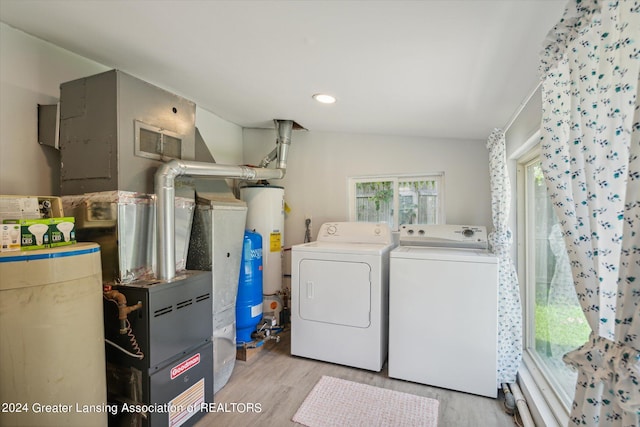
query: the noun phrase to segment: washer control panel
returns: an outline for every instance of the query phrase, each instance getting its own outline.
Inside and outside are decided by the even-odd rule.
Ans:
[[[323,223],[318,232],[317,241],[326,241],[352,243],[370,243],[383,244],[387,245],[393,243],[393,237],[390,229],[388,225],[383,223],[349,222],[332,222],[332,223]]]
[[[486,227],[482,226],[457,225],[445,224],[430,225],[423,224],[409,224],[400,226],[400,245],[407,246],[421,246],[442,247],[461,248],[488,249],[488,244]]]

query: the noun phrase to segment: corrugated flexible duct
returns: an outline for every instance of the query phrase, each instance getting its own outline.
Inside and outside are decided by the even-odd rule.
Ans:
[[[291,133],[295,123],[291,120],[274,120],[278,134],[277,147],[262,162],[260,166],[265,166],[274,159],[278,159],[276,169],[269,169],[265,167],[233,166],[174,159],[160,166],[154,175],[154,182],[157,201],[157,216],[156,220],[158,265],[157,275],[160,280],[172,280],[175,276],[175,214],[174,209],[175,187],[175,179],[179,176],[201,176],[221,178],[229,178],[245,180],[258,180],[281,179],[285,176],[287,162],[288,150],[291,140]],[[275,157],[265,163],[274,153]]]

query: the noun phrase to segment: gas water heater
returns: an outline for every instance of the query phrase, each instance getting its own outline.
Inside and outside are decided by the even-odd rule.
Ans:
[[[247,203],[247,214],[246,229],[254,230],[262,236],[263,248],[263,309],[264,321],[273,326],[282,326],[281,317],[283,309],[283,300],[281,296],[282,284],[282,270],[284,239],[284,188],[278,186],[254,184],[240,188],[240,198]]]
[[[282,249],[284,245],[284,187],[268,185],[250,185],[240,188],[240,198],[247,203],[247,213],[246,228],[257,232],[262,235],[263,249],[263,295],[275,295],[282,289]]]

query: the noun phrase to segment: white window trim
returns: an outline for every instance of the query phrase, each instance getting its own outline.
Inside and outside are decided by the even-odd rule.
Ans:
[[[530,301],[535,295],[535,288],[527,285],[530,281],[530,273],[527,268],[532,252],[530,248],[531,240],[527,238],[526,225],[528,221],[526,208],[527,192],[525,183],[526,167],[540,157],[539,132],[538,130],[524,145],[528,150],[521,149],[517,151],[518,156],[516,159],[515,153],[509,158],[517,161],[517,218],[526,220],[517,220],[517,227],[518,236],[517,243],[518,275],[521,279],[521,290],[523,305],[523,334],[524,347],[522,365],[518,375],[518,381],[526,398],[536,425],[545,426],[562,426],[567,425],[569,418],[569,409],[558,395],[557,386],[549,382],[544,374],[540,370],[535,353],[531,352],[528,345],[533,341],[531,325],[526,323],[536,317],[530,312],[531,308]]]
[[[348,200],[347,202],[349,214],[349,221],[357,221],[355,204],[356,196],[356,183],[367,182],[390,181],[394,183],[394,188],[397,188],[398,181],[415,180],[432,180],[437,181],[438,191],[438,199],[437,224],[446,224],[445,211],[445,199],[444,197],[445,175],[443,171],[441,172],[435,172],[420,174],[405,174],[383,175],[355,176],[347,177],[347,183],[348,189],[347,194]],[[393,222],[394,224],[393,231],[399,231],[399,195],[397,191],[394,191],[393,206],[394,206],[393,215]]]
[[[559,399],[555,398],[555,394],[541,372],[537,369],[536,365],[531,359],[528,352],[525,351],[523,358],[523,363],[518,373],[518,383],[527,402],[528,407],[534,420],[536,426],[557,427],[568,425],[569,417]]]

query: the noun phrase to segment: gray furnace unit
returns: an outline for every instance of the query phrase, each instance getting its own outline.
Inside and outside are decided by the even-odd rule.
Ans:
[[[190,426],[205,415],[208,403],[213,401],[213,383],[211,375],[213,368],[212,325],[209,321],[211,314],[211,272],[185,271],[169,281],[141,281],[114,286],[113,290],[125,296],[129,304],[137,303],[142,306],[128,315],[129,333],[123,334],[118,323],[118,306],[112,301],[104,300],[105,338],[117,346],[128,350],[132,354],[127,354],[112,345],[106,346],[108,400],[110,404],[117,405],[120,410],[109,416],[109,426],[146,427],[167,427],[181,425]]]

